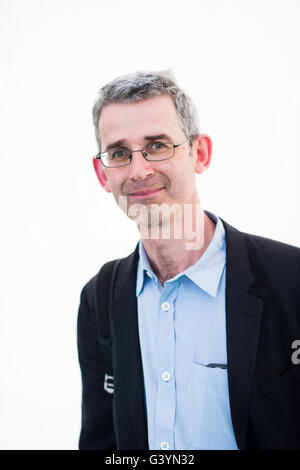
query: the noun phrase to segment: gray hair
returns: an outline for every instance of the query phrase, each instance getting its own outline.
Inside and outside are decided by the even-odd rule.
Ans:
[[[102,87],[99,91],[97,98],[93,107],[93,121],[95,128],[96,139],[99,147],[99,152],[101,152],[101,140],[98,125],[101,112],[106,105],[113,103],[129,103],[141,101],[154,96],[169,95],[173,100],[177,113],[180,127],[191,143],[194,137],[199,134],[199,128],[196,109],[191,99],[177,84],[170,70],[155,72],[137,72],[116,78]]]

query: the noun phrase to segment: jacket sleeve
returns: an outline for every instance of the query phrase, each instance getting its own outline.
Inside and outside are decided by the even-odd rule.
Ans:
[[[113,395],[104,390],[104,383],[105,369],[102,360],[97,334],[95,304],[92,300],[94,285],[94,278],[85,285],[81,292],[80,303],[78,314],[77,329],[77,341],[79,362],[81,371],[82,381],[82,413],[81,430],[79,440],[79,450],[87,450],[94,449],[107,450],[116,449],[116,445],[112,414]]]

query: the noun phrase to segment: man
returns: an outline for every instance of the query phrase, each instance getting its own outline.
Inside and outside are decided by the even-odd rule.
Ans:
[[[120,262],[115,281],[114,296],[110,307],[114,392],[108,386],[103,357],[99,347],[96,324],[97,312],[96,293],[96,275],[82,289],[78,320],[78,346],[83,386],[82,423],[79,447],[85,449],[294,449],[300,448],[300,373],[298,349],[300,341],[300,296],[299,292],[300,248],[241,232],[210,212],[202,210],[194,176],[206,170],[210,164],[212,145],[208,136],[200,134],[191,101],[167,72],[157,73],[137,73],[116,79],[102,88],[93,109],[93,114],[99,153],[93,162],[98,179],[105,190],[112,193],[118,204],[137,223],[141,239],[134,252]]]

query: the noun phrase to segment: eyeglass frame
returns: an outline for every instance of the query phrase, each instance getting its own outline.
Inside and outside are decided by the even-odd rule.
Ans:
[[[186,139],[185,141],[179,144],[174,144],[171,142],[164,142],[167,144],[171,144],[173,147],[173,152],[172,156],[163,159],[155,160],[150,160],[144,155],[146,154],[147,156],[147,152],[145,152],[146,145],[143,149],[135,150],[131,150],[128,157],[130,162],[122,164],[113,166],[108,166],[104,164],[102,160],[102,156],[108,153],[108,151],[101,153],[100,152],[94,157],[96,160],[100,160],[104,167],[109,168],[117,168],[122,166],[126,166],[130,164],[131,164],[133,153],[138,152],[142,152],[144,158],[148,161],[155,162],[164,161],[173,158],[175,155],[175,149],[189,141],[189,139]]]

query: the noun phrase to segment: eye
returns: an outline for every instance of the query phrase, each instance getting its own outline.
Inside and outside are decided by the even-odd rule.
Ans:
[[[128,151],[129,150],[120,148],[110,152],[110,158],[113,159],[118,159],[126,157],[128,155]]]
[[[156,141],[151,143],[146,147],[153,151],[162,150],[166,148],[166,144],[162,142],[158,141]]]

